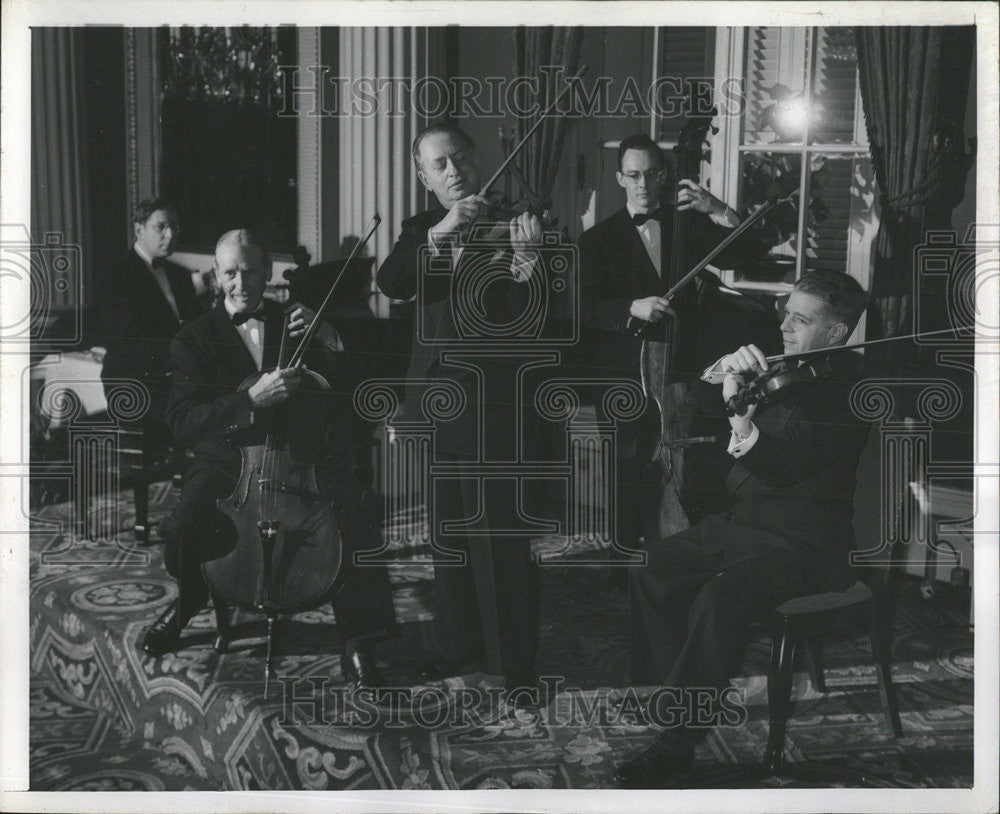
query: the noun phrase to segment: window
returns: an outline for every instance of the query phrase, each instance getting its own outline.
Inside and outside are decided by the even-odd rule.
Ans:
[[[262,28],[162,28],[156,33],[161,87],[162,157],[159,180],[161,193],[177,206],[182,228],[180,243],[183,249],[211,252],[219,236],[228,229],[250,225],[258,230],[267,246],[279,252],[292,252],[297,242],[297,122],[294,116],[282,116],[284,83],[278,67],[297,63],[296,30],[290,27]]]
[[[727,273],[728,281],[735,286],[784,293],[806,271],[823,268],[844,269],[867,287],[872,241],[877,230],[875,183],[868,148],[857,77],[857,55],[853,29],[845,27],[788,28],[758,27],[742,30],[720,29],[716,51],[727,56],[717,61],[717,82],[736,75],[742,83],[742,112],[722,122],[723,130],[713,145],[713,164],[724,155],[724,197],[742,212],[763,201],[775,174],[787,172],[798,178],[798,197],[809,206],[784,205],[767,217],[776,243],[765,257],[747,269]]]

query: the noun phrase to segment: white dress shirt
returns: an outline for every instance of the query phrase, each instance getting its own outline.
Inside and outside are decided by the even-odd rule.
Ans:
[[[635,226],[658,276],[662,276],[661,262],[662,230],[661,223],[655,218],[651,218],[639,226]],[[634,217],[638,212],[629,201],[626,206],[629,216]]]
[[[240,337],[253,359],[258,370],[262,370],[262,362],[264,343],[264,333],[265,327],[263,319],[250,319],[240,325],[234,325]],[[224,300],[224,306],[230,318],[236,313],[235,309],[228,300]],[[263,301],[253,313],[263,315],[264,310]]]
[[[635,226],[658,276],[662,277],[661,261],[662,233],[662,226],[656,218],[647,220],[641,225]],[[710,219],[717,224],[731,228],[739,224],[739,219],[735,212],[728,208],[720,214],[714,213],[709,215]],[[634,217],[639,212],[627,201],[626,208],[630,217]]]

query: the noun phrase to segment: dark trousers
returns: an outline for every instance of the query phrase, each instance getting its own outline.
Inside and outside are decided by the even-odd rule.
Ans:
[[[472,477],[437,479],[434,490],[435,528],[431,528],[435,565],[435,591],[444,641],[444,657],[457,665],[485,660],[489,671],[514,679],[528,676],[532,673],[538,642],[538,576],[528,540],[502,531],[514,529],[517,480],[485,482],[481,501],[478,482]],[[443,561],[454,558],[454,554],[460,554],[465,562],[455,564]],[[441,525],[462,522],[463,528],[448,530]]]
[[[721,689],[728,686],[729,678],[738,667],[743,639],[752,622],[763,619],[771,610],[790,598],[840,588],[823,575],[825,571],[799,553],[760,546],[756,552],[744,551],[733,562],[727,562],[725,540],[740,532],[725,516],[714,515],[692,528],[647,545],[648,564],[630,570],[633,683],[662,685],[683,690],[698,687]]]
[[[337,518],[344,550],[340,576],[331,599],[341,641],[385,638],[395,633],[396,624],[387,570],[384,565],[368,564],[353,565],[353,553],[379,547],[378,530],[368,523],[358,508],[360,490],[353,483],[335,483],[333,490]],[[217,500],[232,494],[236,482],[229,474],[218,469],[194,467],[187,479],[173,515],[175,525],[167,540],[164,556],[167,571],[178,581],[179,601],[183,609],[196,610],[205,601],[207,590],[200,568],[202,563],[226,554],[235,542],[227,532],[228,520],[217,508]]]

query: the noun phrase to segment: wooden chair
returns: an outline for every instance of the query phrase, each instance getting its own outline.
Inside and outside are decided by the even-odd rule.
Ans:
[[[172,477],[174,488],[182,486],[185,454],[172,446],[150,441],[141,422],[130,422],[119,431],[119,463],[122,474],[128,472],[132,487],[135,513],[134,534],[137,541],[148,545],[150,538],[148,514],[150,484],[168,474]]]
[[[860,579],[843,592],[831,592],[793,598],[783,603],[772,612],[769,624],[772,643],[768,681],[769,734],[764,760],[765,773],[774,774],[783,768],[786,725],[792,710],[791,696],[794,654],[801,644],[805,650],[813,685],[818,692],[826,692],[820,651],[814,642],[817,635],[859,624],[867,624],[878,677],[880,694],[887,727],[896,738],[902,736],[901,721],[891,679],[890,626],[893,568],[889,566],[865,567]],[[855,497],[855,530],[859,551],[874,547],[883,527],[879,503],[881,490],[875,487],[880,475],[880,433],[872,432],[858,467],[858,485]]]

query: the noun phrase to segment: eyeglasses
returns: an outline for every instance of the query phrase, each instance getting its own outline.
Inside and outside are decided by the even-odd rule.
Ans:
[[[664,175],[663,169],[657,170],[650,170],[643,172],[633,171],[622,173],[625,178],[631,183],[635,184],[644,179],[647,183],[653,181],[662,179]]]

